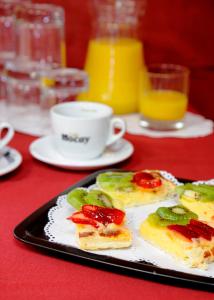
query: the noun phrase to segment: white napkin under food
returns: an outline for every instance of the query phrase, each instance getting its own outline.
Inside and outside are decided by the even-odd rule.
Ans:
[[[131,114],[123,116],[122,118],[126,121],[127,125],[127,132],[131,134],[138,135],[142,135],[155,138],[171,137],[180,138],[194,138],[201,137],[209,135],[213,133],[213,125],[214,125],[213,121],[207,119],[200,115],[189,112],[188,111],[184,120],[184,128],[178,130],[166,131],[159,131],[142,128],[139,124],[140,119],[140,115],[138,114]]]

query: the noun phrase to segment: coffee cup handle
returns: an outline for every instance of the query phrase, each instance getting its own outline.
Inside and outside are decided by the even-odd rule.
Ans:
[[[1,123],[0,124],[0,149],[1,149],[7,145],[13,137],[14,135],[14,130],[12,126],[8,123],[7,122],[3,122]],[[1,140],[1,133],[3,129],[7,129],[8,130],[5,136]]]
[[[110,129],[109,138],[106,145],[108,146],[111,145],[121,138],[125,134],[126,130],[126,125],[125,121],[120,118],[112,118],[110,122]],[[116,127],[120,129],[121,130],[117,133],[114,133],[115,126]]]

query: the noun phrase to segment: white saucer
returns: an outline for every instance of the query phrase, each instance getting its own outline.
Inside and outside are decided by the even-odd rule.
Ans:
[[[134,148],[131,143],[124,139],[120,140],[111,147],[107,147],[104,153],[99,157],[95,159],[83,161],[73,160],[68,159],[62,156],[54,149],[53,144],[53,136],[46,136],[36,140],[31,144],[29,149],[32,156],[37,159],[45,163],[59,167],[67,169],[79,170],[83,170],[96,169],[115,164],[125,160],[133,154]]]
[[[14,170],[22,163],[22,157],[20,153],[16,150],[12,148],[8,147],[5,147],[0,153],[0,176],[2,176],[13,171]]]

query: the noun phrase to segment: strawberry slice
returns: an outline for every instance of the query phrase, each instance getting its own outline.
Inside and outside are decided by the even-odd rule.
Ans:
[[[69,217],[66,219],[70,220],[75,223],[80,224],[84,224],[91,225],[96,228],[100,227],[99,226],[98,222],[95,220],[87,217],[80,211],[81,212],[76,212],[74,213]]]
[[[115,223],[116,224],[121,224],[124,218],[125,214],[124,212],[118,209],[112,208],[106,208],[93,205],[85,205],[82,207],[82,211],[85,216],[86,217],[90,218],[99,222],[103,224]]]
[[[199,233],[198,233],[195,231],[189,228],[187,227],[189,226],[177,225],[168,225],[167,228],[171,230],[175,231],[181,234],[187,238],[187,239],[192,240],[192,238],[198,238],[200,237]]]
[[[162,182],[160,178],[154,177],[151,173],[143,172],[138,172],[133,176],[133,180],[132,181],[137,184],[137,185],[146,189],[152,189],[161,186]]]
[[[206,224],[194,219],[191,219],[189,224],[185,225],[186,226],[176,225],[171,225],[167,226],[169,229],[174,230],[180,233],[186,237],[191,240],[193,238],[199,238],[201,237],[205,239],[210,241],[214,235],[214,228]]]
[[[200,236],[198,237],[203,237],[205,239],[210,241],[212,238],[212,237],[209,232],[202,229],[201,227],[190,224],[187,225],[187,226],[189,230],[191,230],[195,232]]]
[[[208,225],[197,220],[193,220],[193,219],[189,222],[191,223],[187,225],[188,227],[189,228],[193,230],[199,234],[199,235],[205,239],[210,240],[212,239],[212,236],[214,236],[214,228],[213,228]]]

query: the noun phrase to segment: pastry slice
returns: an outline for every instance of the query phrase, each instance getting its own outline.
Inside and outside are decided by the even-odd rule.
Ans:
[[[179,195],[179,201],[186,207],[190,210],[194,212],[198,215],[199,219],[208,223],[212,226],[214,227],[214,186],[210,185],[202,184],[197,185],[188,183],[178,187],[176,189]]]
[[[176,259],[181,260],[189,266],[203,269],[207,268],[208,264],[214,261],[214,228],[202,222],[197,220],[197,215],[182,206],[175,206],[173,207],[161,207],[154,213],[149,215],[147,219],[140,225],[140,234],[146,241],[170,254]]]
[[[117,209],[111,208],[102,207],[93,205],[83,205],[81,211],[74,213],[69,219],[76,224],[76,230],[77,238],[80,248],[84,250],[116,249],[117,248],[126,248],[130,246],[132,242],[132,237],[130,232],[124,225],[125,213]]]
[[[159,171],[144,170],[139,172],[107,172],[99,174],[97,178],[97,184],[99,189],[100,189],[111,196],[113,206],[120,209],[147,204],[160,201],[166,199],[167,196],[175,190],[175,184],[172,182],[164,178]]]

